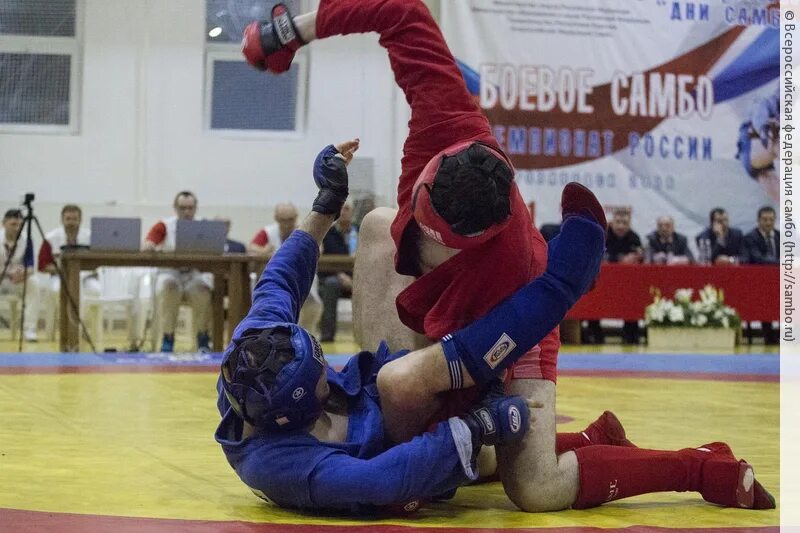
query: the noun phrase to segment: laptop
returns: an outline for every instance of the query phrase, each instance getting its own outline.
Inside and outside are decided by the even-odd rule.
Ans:
[[[90,222],[91,230],[90,248],[95,251],[109,251],[136,252],[141,249],[141,219],[137,218],[93,217]]]
[[[175,252],[182,252],[201,253],[214,254],[223,254],[226,237],[225,225],[222,221],[202,220],[178,220],[176,226],[176,239]]]

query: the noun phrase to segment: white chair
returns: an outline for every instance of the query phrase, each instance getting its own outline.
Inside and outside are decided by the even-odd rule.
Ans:
[[[87,317],[92,315],[94,324],[94,330],[93,339],[97,348],[102,351],[104,345],[104,325],[106,316],[114,317],[114,311],[122,310],[124,318],[128,321],[129,341],[133,340],[133,333],[136,323],[136,309],[135,302],[139,293],[140,274],[137,269],[101,267],[97,270],[101,289],[100,295],[96,297],[88,296],[81,299],[81,305],[82,315]]]
[[[353,312],[352,309],[352,298],[340,298],[337,302],[337,323],[352,323],[353,318],[352,317]]]
[[[11,294],[5,294],[0,297],[0,305],[4,305],[8,310],[7,316],[11,335],[11,340],[16,340],[19,332],[21,313],[21,300],[18,296]]]
[[[40,317],[44,317],[44,324],[45,338],[51,341],[55,341],[59,322],[60,300],[60,292],[57,288],[60,284],[49,274],[40,272],[36,274],[39,276],[39,294],[40,302],[39,311]]]

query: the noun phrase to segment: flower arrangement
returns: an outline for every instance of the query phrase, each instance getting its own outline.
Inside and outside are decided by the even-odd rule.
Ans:
[[[663,297],[658,289],[653,289],[654,302],[645,308],[645,321],[648,326],[668,327],[712,328],[739,329],[741,322],[739,315],[735,309],[724,304],[724,298],[723,291],[707,284],[703,289],[698,292],[699,299],[692,300],[694,290],[687,288],[675,290],[674,301]]]

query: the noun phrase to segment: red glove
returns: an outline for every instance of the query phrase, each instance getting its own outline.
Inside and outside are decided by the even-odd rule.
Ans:
[[[281,73],[288,70],[296,52],[305,43],[300,36],[293,22],[291,13],[284,4],[279,3],[274,6],[271,13],[271,21],[255,21],[249,24],[243,33],[242,52],[249,64],[260,70],[267,70],[274,73]]]

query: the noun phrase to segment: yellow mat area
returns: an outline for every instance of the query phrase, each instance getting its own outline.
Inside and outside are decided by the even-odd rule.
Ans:
[[[228,465],[212,436],[218,420],[213,373],[0,375],[0,409],[4,419],[0,431],[0,507],[42,511],[181,519],[341,524],[370,522],[297,515],[264,503],[249,492]],[[644,447],[671,449],[699,445],[716,440],[728,441],[736,454],[754,465],[758,479],[778,498],[779,494],[779,388],[777,383],[723,382],[688,380],[567,377],[560,379],[558,413],[575,420],[559,426],[560,431],[579,431],[605,409],[614,410],[627,428],[630,439]],[[778,525],[779,511],[748,511],[720,508],[707,504],[696,494],[657,494],[616,502],[597,509],[532,515],[519,512],[507,501],[498,483],[462,489],[452,502],[436,505],[407,520],[386,520],[407,525],[462,527],[560,527],[575,526],[620,527],[646,525],[676,528]]]

